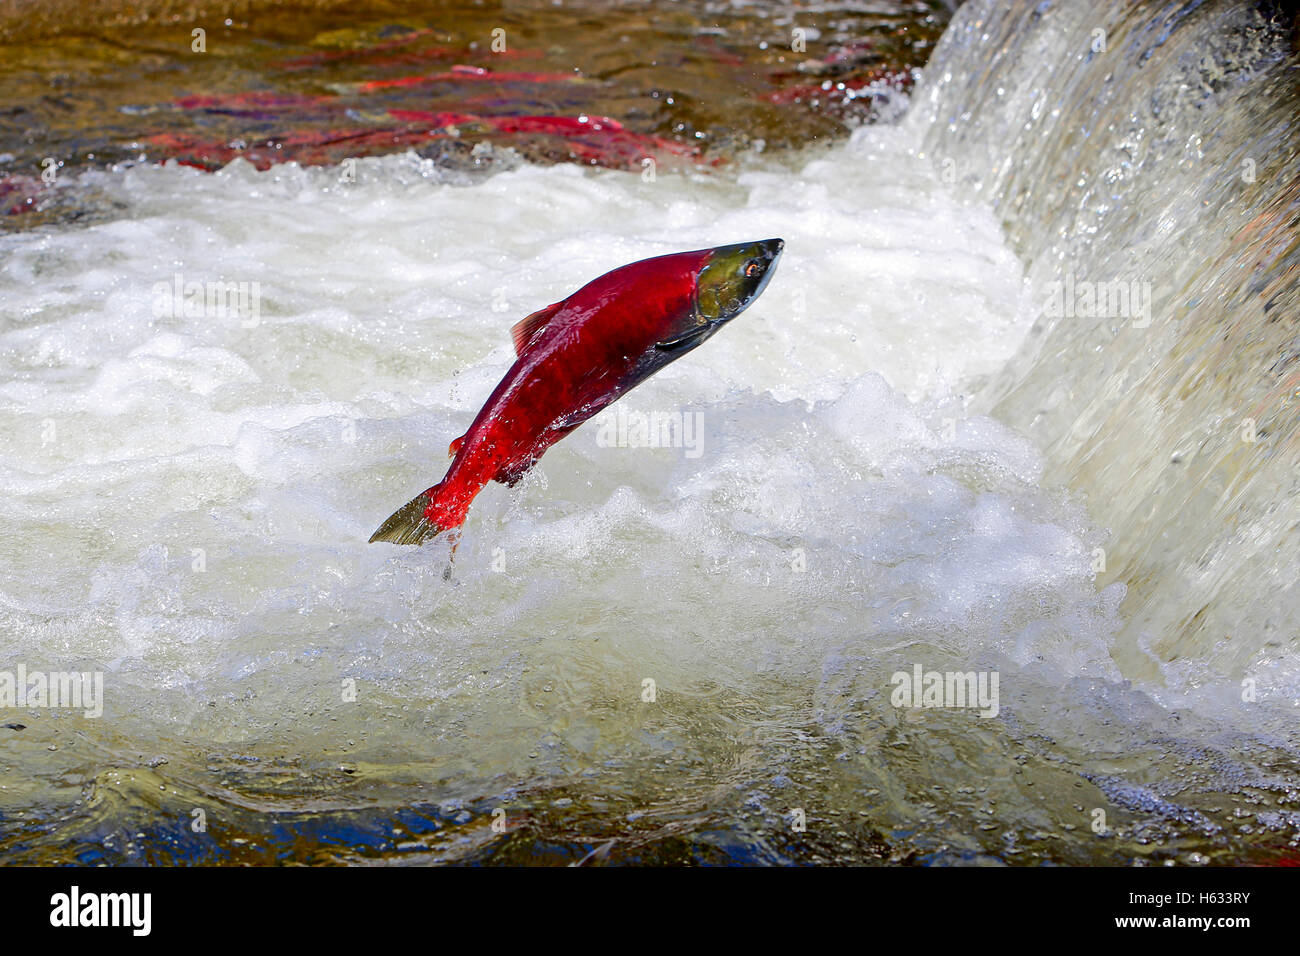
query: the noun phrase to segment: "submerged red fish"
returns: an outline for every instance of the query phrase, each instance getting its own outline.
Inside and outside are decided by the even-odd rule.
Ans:
[[[439,533],[461,526],[472,498],[491,480],[514,486],[550,446],[667,364],[694,349],[751,304],[766,287],[783,247],[783,240],[773,239],[650,258],[620,267],[588,283],[568,297],[530,315],[511,328],[517,359],[464,434],[448,447],[454,460],[441,482],[417,496],[387,519],[369,540],[416,545]]]

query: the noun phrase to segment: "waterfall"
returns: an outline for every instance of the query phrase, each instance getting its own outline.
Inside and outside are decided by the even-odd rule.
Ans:
[[[1016,356],[973,402],[1032,435],[1049,458],[1049,477],[1078,489],[1111,537],[1098,562],[1098,583],[1126,582],[1126,628],[1113,653],[1125,674],[1148,677],[1169,666],[1192,667],[1208,677],[1243,679],[1253,666],[1300,651],[1297,464],[1300,381],[1297,340],[1300,266],[1300,133],[1297,129],[1296,20],[1273,4],[1192,0],[1101,4],[978,0],[961,7],[934,53],[908,122],[925,125],[925,152],[963,193],[994,208],[1025,267],[1041,312]]]

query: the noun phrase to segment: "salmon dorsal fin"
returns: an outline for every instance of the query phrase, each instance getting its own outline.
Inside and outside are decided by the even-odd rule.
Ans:
[[[529,315],[514,325],[510,329],[517,357],[521,357],[542,328],[550,321],[563,305],[562,301],[550,305]]]
[[[451,442],[448,448],[448,456],[454,458],[460,450],[463,444],[465,438],[464,434]]]

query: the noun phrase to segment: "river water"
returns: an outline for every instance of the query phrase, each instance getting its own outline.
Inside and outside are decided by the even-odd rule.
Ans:
[[[497,121],[478,150],[403,148],[265,162],[249,138],[218,163],[175,112],[118,111],[111,136],[74,122],[48,136],[70,146],[57,184],[25,185],[0,246],[1,670],[102,672],[102,714],[33,705],[0,712],[0,852],[6,862],[1183,863],[1289,860],[1300,823],[1296,571],[1296,151],[1290,22],[1247,4],[1130,5],[1100,17],[1089,5],[968,3],[955,13],[919,5],[685,7],[671,28],[633,4],[599,13],[644,37],[645,81],[602,74],[601,87],[527,112],[610,117],[643,139],[596,139],[578,162],[535,139],[505,139]],[[365,543],[380,520],[443,473],[445,454],[512,360],[508,326],[612,267],[649,255],[776,236],[787,248],[764,296],[726,330],[557,445],[516,489],[492,484],[476,499],[448,580],[446,542],[415,549]],[[997,690],[987,707],[898,707],[897,673],[979,674]],[[885,66],[908,77],[856,102],[811,103],[803,86],[871,78]],[[44,141],[9,130],[10,174],[39,180]],[[244,284],[231,309],[186,308],[192,285]],[[724,67],[742,76],[683,120],[684,89],[716,83]],[[788,110],[724,134],[736,101]],[[1078,296],[1119,282],[1134,294],[1127,313]],[[803,22],[815,32],[789,72],[776,51]],[[688,38],[711,56],[679,58],[679,93],[658,69]],[[565,61],[542,13],[519,20],[551,38],[534,73]],[[684,424],[662,448],[639,440],[650,418]],[[328,75],[315,95],[350,95],[357,77]],[[653,87],[664,113],[617,104]],[[506,116],[500,92],[462,112]],[[155,90],[131,87],[131,103],[162,102]]]

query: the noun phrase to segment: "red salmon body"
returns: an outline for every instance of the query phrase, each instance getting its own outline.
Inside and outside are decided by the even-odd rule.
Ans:
[[[465,433],[449,447],[454,459],[444,478],[391,516],[370,539],[411,545],[463,524],[470,501],[491,480],[514,486],[550,446],[665,365],[696,347],[751,303],[764,288],[784,244],[779,239],[661,256],[625,265],[590,282],[565,299],[533,313],[512,328],[517,358]]]

